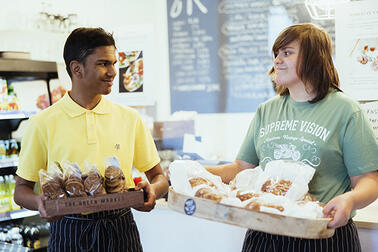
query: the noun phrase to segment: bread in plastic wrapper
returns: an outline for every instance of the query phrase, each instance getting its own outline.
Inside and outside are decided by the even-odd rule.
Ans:
[[[255,185],[255,189],[258,191],[272,193],[276,195],[283,196],[293,200],[301,200],[305,196],[308,191],[308,184],[312,178],[316,170],[310,166],[300,162],[288,160],[275,160],[267,163],[264,171],[258,178]]]
[[[105,184],[106,192],[109,193],[118,193],[127,191],[127,188],[125,188],[125,177],[121,169],[120,164],[116,156],[112,156],[107,158],[106,158],[104,162],[105,170]]]
[[[196,191],[194,195],[196,197],[207,199],[213,201],[217,203],[221,202],[221,200],[226,196],[224,195],[223,195],[212,188],[208,186],[198,186],[197,188],[196,186]]]
[[[188,160],[174,160],[169,166],[171,184],[174,190],[180,193],[192,196],[196,193],[197,184],[200,185],[201,179],[197,179],[202,177],[202,182],[215,189],[221,194],[228,194],[230,190],[229,187],[224,184],[219,176],[214,175],[206,170],[201,164],[196,161]]]
[[[104,185],[104,179],[99,172],[95,163],[91,163],[85,160],[83,168],[82,176],[84,187],[86,193],[92,196],[102,195],[106,194],[106,191]]]
[[[64,161],[63,163],[62,161],[62,166],[65,180],[64,183],[64,188],[69,197],[83,197],[87,196],[81,176],[82,176],[80,168],[78,164],[68,161]]]
[[[66,198],[67,196],[63,188],[63,176],[59,163],[55,162],[50,165],[48,171],[46,171],[42,169],[39,171],[39,176],[42,192],[47,198],[53,200],[55,199]]]
[[[299,162],[276,160],[268,163],[264,171],[257,167],[253,169],[247,169],[238,173],[229,185],[222,183],[221,178],[208,172],[202,165],[195,161],[185,160],[175,160],[169,167],[171,175],[171,184],[173,189],[179,193],[211,200],[215,202],[237,207],[245,208],[251,210],[289,216],[314,219],[323,217],[322,212],[322,205],[312,196],[308,192],[308,184],[314,174],[315,170],[311,167]]]

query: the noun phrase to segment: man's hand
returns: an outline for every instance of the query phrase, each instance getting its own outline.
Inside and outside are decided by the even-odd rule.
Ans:
[[[46,196],[42,195],[41,194],[38,198],[38,209],[41,218],[48,222],[54,222],[62,218],[64,216],[47,216],[45,206],[43,200],[46,200],[47,198]]]
[[[139,211],[148,212],[152,210],[155,206],[156,202],[156,194],[153,186],[151,185],[146,181],[141,181],[136,185],[135,190],[139,190],[143,189],[144,193],[147,194],[147,198],[143,205],[144,206],[137,207],[135,207],[133,208]]]

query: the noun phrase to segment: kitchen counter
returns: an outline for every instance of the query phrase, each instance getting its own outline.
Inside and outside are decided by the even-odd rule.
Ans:
[[[355,222],[358,228],[360,228],[378,230],[378,200],[377,200],[368,206],[362,209],[357,210],[357,214],[353,219]]]
[[[377,200],[368,206],[362,209],[357,210],[357,214],[356,215],[353,219],[359,229],[360,228],[378,230],[378,200]],[[164,199],[159,199],[157,202],[156,207],[160,209],[169,209],[167,201]]]
[[[164,198],[157,201],[155,209],[148,213],[133,210],[134,217],[139,229],[142,243],[145,251],[164,252],[177,251],[186,252],[199,251],[197,252],[214,251],[220,252],[241,251],[242,246],[246,229],[236,226],[208,220],[179,213],[169,208]],[[377,220],[378,216],[378,203],[377,201],[366,208],[357,211],[357,215],[354,219],[358,227],[358,231],[361,243],[362,251],[378,251],[378,243],[375,238],[378,234]]]

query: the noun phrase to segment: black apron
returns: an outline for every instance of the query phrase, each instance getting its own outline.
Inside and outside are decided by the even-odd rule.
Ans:
[[[331,251],[338,252],[361,252],[361,248],[357,230],[354,222],[350,219],[346,225],[335,229],[335,233],[332,237],[324,239],[307,239],[290,237],[286,236],[274,235],[258,231],[248,230],[246,234],[242,250],[242,252],[258,252],[262,251],[271,252],[281,251],[285,252],[288,251],[303,252],[307,251],[316,252],[327,252]]]
[[[138,230],[131,211],[128,207],[123,209],[106,211],[85,215],[78,214],[68,215],[50,225],[50,236],[47,251],[54,252],[121,252],[143,252],[141,244]]]

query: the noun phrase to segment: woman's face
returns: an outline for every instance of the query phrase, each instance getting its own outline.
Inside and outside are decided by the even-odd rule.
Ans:
[[[300,47],[299,43],[297,41],[293,41],[284,47],[279,49],[279,51],[274,61],[274,72],[275,70],[274,80],[277,85],[284,86],[288,88],[299,84],[303,84],[299,78],[297,74],[297,64]]]

